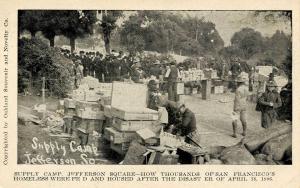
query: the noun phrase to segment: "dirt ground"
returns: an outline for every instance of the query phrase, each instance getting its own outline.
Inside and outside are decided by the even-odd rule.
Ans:
[[[211,95],[211,99],[207,100],[202,100],[200,95],[182,96],[182,100],[185,101],[187,107],[195,113],[197,121],[197,125],[201,136],[201,145],[206,146],[228,146],[236,144],[242,138],[241,134],[238,138],[231,137],[232,133],[231,116],[234,94],[232,93],[228,93],[226,94],[221,94]],[[39,143],[51,143],[56,144],[60,147],[64,146],[69,147],[71,140],[50,137],[47,129],[34,124],[30,124],[26,126],[18,122],[18,163],[22,164],[28,161],[28,157],[24,154],[29,153],[33,156],[41,155],[59,160],[63,158],[65,163],[69,158],[78,161],[82,161],[81,157],[82,152],[72,152],[68,151],[64,156],[62,150],[57,150],[54,154],[43,149],[33,149],[33,137],[37,138]],[[101,151],[96,158],[96,164],[114,164],[119,162],[123,159],[115,153],[109,150],[109,145],[103,141]],[[255,103],[249,102],[248,109],[248,135],[263,129],[260,126],[260,113],[255,111]],[[26,96],[18,96],[18,111],[30,110],[34,105],[42,101],[40,97]],[[46,98],[47,109],[52,111],[56,110],[59,102],[58,99],[50,98]],[[239,134],[242,131],[240,123],[239,124]],[[92,154],[87,153],[87,158],[89,158]]]
[[[208,100],[202,100],[201,95],[183,96],[182,100],[186,103],[186,106],[194,112],[196,116],[198,129],[200,133],[201,137],[201,144],[204,146],[228,146],[233,145],[237,143],[241,140],[242,136],[241,137],[242,129],[241,122],[239,122],[238,133],[239,133],[238,138],[234,138],[231,136],[233,132],[232,129],[232,124],[231,115],[233,108],[234,93],[228,93],[224,94],[219,94],[211,95],[211,98]],[[255,111],[255,107],[256,103],[250,102],[249,101],[247,109],[247,116],[248,130],[247,134],[252,134],[259,131],[263,129],[260,125],[261,125],[260,116],[261,116],[260,112]]]

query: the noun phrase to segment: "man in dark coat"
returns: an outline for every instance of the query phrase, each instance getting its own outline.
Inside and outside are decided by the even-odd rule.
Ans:
[[[167,78],[168,86],[168,98],[169,100],[177,102],[178,101],[178,97],[176,87],[177,82],[180,76],[180,74],[178,68],[177,69],[176,64],[173,60],[173,62],[171,62],[171,65],[169,70],[167,70],[167,72],[165,76]]]
[[[156,77],[158,79],[159,79],[159,75],[160,77],[162,71],[161,71],[160,67],[160,63],[157,59],[153,65],[152,67],[151,65],[150,71],[150,75],[152,75]]]
[[[278,108],[282,106],[282,102],[279,94],[276,89],[277,86],[274,81],[268,81],[267,85],[266,86],[267,89],[265,93],[263,93],[258,102],[260,105],[260,111],[262,112],[261,121],[261,125],[263,128],[267,128],[272,126],[276,120],[278,116],[277,111]]]
[[[97,52],[96,51],[96,56],[94,60],[95,75],[98,80],[103,82],[104,66],[102,59],[103,55],[101,53]]]
[[[177,107],[181,115],[181,123],[177,125],[177,131],[178,129],[177,135],[184,136],[186,137],[186,141],[190,143],[198,143],[195,145],[199,145],[200,143],[200,136],[198,132],[196,124],[196,120],[195,115],[190,109],[186,108],[185,104],[181,102],[177,102]]]

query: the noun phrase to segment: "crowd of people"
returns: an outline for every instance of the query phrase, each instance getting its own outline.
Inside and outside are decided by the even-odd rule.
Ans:
[[[157,110],[160,105],[167,109],[169,116],[169,122],[165,129],[171,133],[186,136],[192,140],[199,140],[196,124],[195,114],[187,108],[185,104],[180,102],[176,93],[176,84],[180,79],[180,70],[198,66],[192,63],[177,63],[174,60],[166,61],[153,60],[153,62],[147,62],[143,61],[137,56],[126,55],[121,51],[117,53],[113,50],[111,54],[104,55],[98,52],[87,52],[81,51],[77,54],[71,53],[67,50],[62,50],[63,55],[74,62],[75,85],[78,86],[82,77],[90,76],[95,77],[101,82],[106,82],[130,80],[137,83],[143,82],[144,79],[148,79],[149,97],[149,108]],[[261,112],[261,127],[266,128],[271,127],[278,117],[278,110],[282,105],[281,97],[277,89],[277,85],[274,79],[274,73],[270,74],[269,79],[266,84],[265,90],[260,90],[261,84],[258,87],[254,80],[256,74],[253,67],[246,66],[242,66],[240,60],[235,58],[230,64],[224,62],[219,65],[216,63],[205,64],[203,68],[208,67],[217,69],[219,78],[224,81],[230,79],[229,86],[235,94],[232,117],[233,137],[237,137],[237,133],[238,119],[242,124],[242,135],[246,137],[247,131],[247,98],[255,89],[257,93],[257,105],[256,110]],[[168,93],[168,100],[162,103],[159,97],[161,92],[164,93],[166,90]],[[241,73],[247,71],[247,77]],[[178,125],[173,127],[169,125]]]

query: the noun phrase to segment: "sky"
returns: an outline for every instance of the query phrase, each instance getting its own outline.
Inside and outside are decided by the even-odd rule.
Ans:
[[[286,17],[282,17],[278,16],[279,11],[274,11],[262,12],[258,16],[254,16],[254,11],[173,11],[176,13],[184,15],[189,15],[193,17],[204,18],[205,21],[210,21],[215,23],[216,27],[226,46],[230,45],[230,40],[234,33],[241,30],[242,28],[249,27],[254,29],[257,31],[261,32],[262,35],[270,37],[278,30],[284,31],[287,34],[291,34],[291,21]],[[128,12],[124,14],[126,15],[124,19],[128,18],[129,15],[134,14],[133,10]]]

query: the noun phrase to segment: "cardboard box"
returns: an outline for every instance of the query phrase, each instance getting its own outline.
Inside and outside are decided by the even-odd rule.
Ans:
[[[148,108],[130,108],[132,107],[126,108],[117,107],[113,107],[111,108],[112,116],[115,117],[125,120],[158,120],[158,111],[153,110]]]
[[[153,126],[154,121],[127,121],[117,118],[113,118],[112,127],[120,131],[137,131],[144,128],[149,128]]]
[[[136,132],[122,132],[115,129],[111,127],[106,127],[104,131],[104,135],[105,139],[106,139],[115,144],[125,143],[126,142],[130,142],[135,139],[137,138],[137,136]]]

